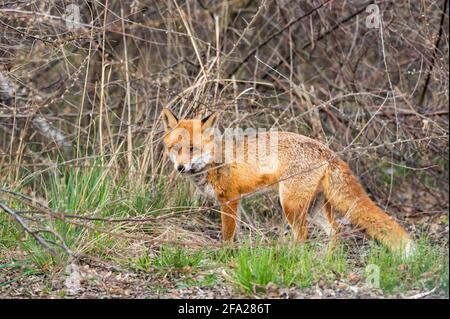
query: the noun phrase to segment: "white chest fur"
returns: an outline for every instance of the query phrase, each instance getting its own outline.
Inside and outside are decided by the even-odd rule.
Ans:
[[[200,194],[201,195],[208,198],[216,199],[215,191],[214,190],[213,186],[209,183],[208,182],[206,173],[199,173],[201,174],[189,175],[188,177],[190,181],[194,184],[197,190]]]

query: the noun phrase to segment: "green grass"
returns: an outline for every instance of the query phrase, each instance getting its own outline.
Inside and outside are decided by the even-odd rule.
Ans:
[[[116,177],[115,170],[106,166],[102,166],[99,160],[93,160],[81,166],[66,166],[57,168],[43,177],[39,196],[46,199],[50,208],[54,211],[83,216],[89,216],[93,215],[103,218],[118,218],[156,216],[162,213],[178,210],[185,210],[196,204],[197,199],[191,194],[188,183],[181,183],[176,192],[166,183],[166,178],[162,177],[153,183],[153,187],[128,188],[126,176]],[[82,224],[84,220],[70,219],[64,221],[47,219],[38,227],[42,228],[49,227],[58,233],[72,251],[90,254],[107,259],[111,259],[111,252],[120,251],[124,252],[128,248],[126,240],[108,235],[101,231],[94,231],[69,223],[71,220]],[[66,256],[61,250],[56,258],[47,252],[42,246],[29,236],[22,233],[20,228],[7,215],[0,213],[0,251],[12,250],[16,247],[20,247],[39,268],[47,269],[53,265],[66,261]],[[99,229],[115,227],[114,232],[121,232],[120,226],[108,224],[102,221],[90,222],[91,226]],[[25,210],[30,209],[17,201],[11,200],[7,204],[15,210]],[[56,240],[49,233],[41,235],[48,240]],[[22,192],[19,185],[16,190]]]
[[[430,243],[426,238],[422,237],[417,241],[417,253],[408,260],[403,260],[396,254],[377,244],[373,243],[369,249],[365,248],[358,249],[357,253],[364,261],[363,265],[357,265],[348,254],[344,246],[340,245],[331,255],[327,253],[327,247],[314,243],[308,243],[301,245],[276,244],[272,246],[242,246],[235,257],[231,259],[231,280],[234,285],[248,295],[256,293],[264,294],[266,284],[273,283],[280,287],[291,287],[306,288],[311,287],[321,279],[332,284],[336,279],[345,278],[351,272],[358,273],[362,276],[361,284],[368,289],[379,288],[386,293],[406,292],[411,289],[424,290],[428,291],[436,287],[438,292],[448,296],[448,278],[449,274],[448,255],[448,249]],[[379,270],[379,280],[376,281],[378,286],[370,287],[368,281],[374,266]]]
[[[155,269],[160,271],[179,270],[193,269],[197,268],[205,261],[206,257],[205,253],[200,250],[191,250],[178,246],[162,245],[158,254],[151,256],[145,251],[140,257],[130,260],[131,267],[135,269],[147,272],[151,272]]]
[[[0,276],[0,287],[6,286],[19,280],[24,277],[41,274],[43,273],[41,269],[37,269],[31,265],[29,265],[29,263],[21,261],[14,260],[9,263],[1,264],[0,265],[0,272],[6,271],[5,272],[16,269],[20,269],[21,273],[16,277],[12,279],[9,279],[3,282]]]
[[[135,269],[140,271],[149,272],[152,270],[152,259],[148,252],[144,252],[142,255],[136,258],[132,259],[129,260],[129,263],[132,269]]]
[[[107,167],[102,166],[96,161],[81,167],[65,167],[60,170],[55,170],[49,180],[49,187],[46,192],[50,207],[55,210],[67,212],[76,212],[90,210],[96,210],[101,211],[115,195],[112,188],[113,183],[112,178]]]
[[[129,266],[133,269],[170,278],[176,289],[182,289],[192,287],[212,287],[216,284],[219,275],[214,272],[214,265],[219,265],[209,253],[202,250],[192,250],[176,246],[162,245],[158,254],[151,256],[146,251],[142,256],[130,260]],[[158,286],[153,290],[163,290],[167,288]]]
[[[343,274],[347,273],[346,256],[346,252],[342,247],[338,247],[332,255],[328,254],[326,250],[316,244],[294,245],[286,245],[285,244],[266,247],[242,247],[236,257],[233,272],[233,281],[246,292],[254,291],[253,287],[265,287],[267,284],[272,283],[282,286],[288,287],[295,286],[302,288],[308,287],[321,278],[333,279],[336,272]]]
[[[172,247],[168,245],[163,245],[160,250],[158,255],[153,262],[153,264],[156,268],[163,269],[184,269],[188,267],[194,268],[199,266],[204,258],[204,254],[201,250],[191,251],[181,247]]]
[[[230,246],[224,246],[219,249],[209,251],[208,253],[208,257],[212,262],[223,265],[227,264],[233,261],[236,257],[239,251],[239,249],[234,248]]]
[[[160,178],[154,181],[154,185],[141,188],[130,191],[124,187],[113,202],[110,202],[105,209],[109,214],[116,217],[122,216],[156,216],[162,213],[170,211],[177,211],[186,210],[190,207],[194,207],[198,206],[198,199],[190,193],[189,185],[186,181],[182,181],[177,186],[177,191],[173,192],[173,186],[167,184],[165,176],[160,176]]]
[[[398,254],[394,254],[378,244],[373,244],[368,257],[367,264],[374,265],[379,267],[380,275],[380,288],[386,292],[403,292],[413,288],[423,290],[429,290],[436,287],[448,295],[448,273],[449,269],[448,258],[448,248],[432,245],[426,237],[421,237],[417,242],[417,251],[413,256],[404,261]]]
[[[176,287],[179,289],[187,288],[192,287],[213,287],[217,284],[218,276],[215,274],[208,274],[204,275],[199,275],[181,280],[176,283]]]

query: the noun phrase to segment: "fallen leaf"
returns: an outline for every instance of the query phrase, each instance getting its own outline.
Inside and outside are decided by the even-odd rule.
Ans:
[[[361,276],[356,273],[350,273],[348,277],[348,280],[350,284],[354,285],[358,283],[361,279]]]

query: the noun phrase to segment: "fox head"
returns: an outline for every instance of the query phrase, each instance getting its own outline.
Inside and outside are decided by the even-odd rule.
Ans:
[[[198,173],[204,169],[214,161],[214,128],[217,118],[217,113],[214,113],[202,119],[185,119],[179,120],[168,108],[162,109],[162,115],[165,131],[165,135],[163,140],[170,159],[173,163],[176,170],[183,173]]]

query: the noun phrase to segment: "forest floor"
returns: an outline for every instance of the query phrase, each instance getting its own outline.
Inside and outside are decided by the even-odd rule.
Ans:
[[[73,237],[75,243],[84,243],[75,250],[79,257],[77,261],[67,266],[67,259],[48,256],[32,239],[26,239],[19,245],[16,240],[22,236],[8,238],[9,230],[3,228],[3,247],[0,251],[0,298],[285,298],[448,298],[449,267],[448,260],[448,214],[445,207],[448,194],[442,191],[442,201],[436,201],[436,194],[427,197],[427,193],[418,189],[417,193],[404,191],[403,205],[391,208],[395,215],[417,240],[417,252],[411,259],[405,260],[389,252],[349,226],[343,226],[339,244],[330,252],[326,236],[312,227],[310,240],[303,244],[293,244],[290,232],[281,214],[267,215],[252,223],[254,202],[243,203],[246,212],[238,241],[232,246],[222,246],[219,239],[220,229],[220,220],[217,212],[212,211],[196,215],[170,213],[156,225],[110,228],[118,234],[150,234],[159,241],[124,239],[112,240],[108,234],[95,233],[92,237],[83,232],[76,232],[65,225],[58,230],[65,230],[65,239]],[[415,204],[417,200],[415,196],[420,196],[420,207]],[[268,205],[274,204],[269,197]]]
[[[322,260],[332,270],[313,274],[301,272],[297,275],[309,277],[307,284],[299,283],[288,284],[282,280],[277,282],[277,276],[263,267],[270,266],[270,255],[268,261],[256,254],[244,257],[252,258],[256,255],[261,266],[248,260],[240,260],[243,256],[235,249],[231,249],[231,257],[225,258],[222,265],[220,257],[211,258],[217,253],[193,255],[197,250],[181,248],[167,249],[166,264],[152,264],[140,256],[133,265],[121,266],[114,261],[87,256],[78,261],[76,271],[54,267],[48,270],[31,267],[25,263],[21,264],[18,259],[12,258],[13,262],[3,265],[0,275],[0,298],[194,298],[299,298],[303,299],[312,298],[448,298],[448,246],[444,245],[440,251],[436,251],[437,244],[424,247],[420,254],[427,254],[428,249],[434,250],[431,256],[423,256],[409,263],[396,260],[390,256],[378,256],[381,265],[382,288],[374,288],[368,285],[367,276],[367,257],[373,249],[361,238],[357,241],[363,246],[345,255],[345,265],[340,269],[339,265],[328,264]],[[448,219],[444,217],[434,223],[434,242],[438,243],[439,235],[444,242],[448,237]],[[246,274],[245,266],[235,264],[241,262],[250,263],[248,270],[256,273]],[[308,252],[321,255],[321,251],[313,250]],[[267,248],[263,246],[259,253],[264,253]],[[384,255],[379,246],[377,254]],[[306,261],[301,261],[296,265],[300,266]],[[247,275],[251,278],[243,278]]]

